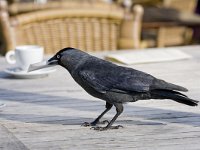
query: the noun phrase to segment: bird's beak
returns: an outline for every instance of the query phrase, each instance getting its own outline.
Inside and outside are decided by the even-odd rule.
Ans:
[[[47,61],[47,65],[54,66],[54,65],[58,65],[58,58],[57,60],[56,56],[54,56]]]
[[[58,65],[58,61],[56,57],[55,56],[51,58],[47,61],[45,61],[33,64],[30,65],[28,71],[29,72],[37,70],[46,68],[51,67],[57,65]]]

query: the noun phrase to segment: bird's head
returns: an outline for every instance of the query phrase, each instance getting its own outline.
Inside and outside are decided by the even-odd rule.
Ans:
[[[62,60],[61,62],[63,56],[67,55],[66,54],[66,51],[72,50],[75,48],[68,47],[66,48],[65,48],[59,51],[51,58],[47,61],[47,63],[49,66],[60,65],[62,64]]]
[[[50,68],[50,66],[59,65],[67,69],[68,71],[73,70],[73,69],[78,67],[89,55],[86,53],[80,50],[74,48],[68,47],[66,48],[65,48],[56,53],[53,57],[48,60],[47,64]]]
[[[31,64],[28,70],[28,72],[40,69],[51,67],[56,65],[60,65],[67,69],[69,71],[77,66],[82,58],[84,58],[85,54],[86,56],[87,54],[77,49],[69,47],[68,47],[59,51],[51,58],[44,64],[39,63],[33,64]]]

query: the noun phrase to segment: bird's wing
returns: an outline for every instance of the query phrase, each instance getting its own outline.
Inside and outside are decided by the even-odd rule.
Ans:
[[[146,92],[150,90],[150,87],[154,78],[154,77],[148,74],[135,70],[129,68],[119,67],[117,68],[113,67],[115,68],[110,67],[112,68],[108,68],[98,69],[100,68],[87,69],[80,71],[79,70],[79,75],[83,82],[93,88],[97,91],[103,93],[107,91],[123,92],[127,93],[134,92]]]

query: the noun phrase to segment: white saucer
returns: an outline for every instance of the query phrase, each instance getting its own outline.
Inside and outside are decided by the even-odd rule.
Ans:
[[[24,71],[17,67],[13,67],[15,68],[8,68],[3,71],[10,75],[16,78],[25,79],[40,78],[44,77],[53,72],[57,70],[56,69],[52,67],[48,68],[42,69],[35,71],[30,72]]]

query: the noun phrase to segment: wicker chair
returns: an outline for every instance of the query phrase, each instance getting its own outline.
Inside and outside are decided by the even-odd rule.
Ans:
[[[137,6],[135,10],[135,16],[130,20],[125,20],[124,18],[125,12],[120,8],[116,7],[112,7],[112,9],[105,9],[105,7],[102,9],[92,9],[80,8],[62,9],[54,8],[50,9],[38,10],[31,12],[12,15],[14,16],[9,16],[7,9],[7,5],[1,1],[0,18],[0,31],[2,43],[1,50],[1,54],[4,54],[8,51],[15,48],[18,45],[31,44],[35,44],[44,46],[46,54],[54,53],[61,48],[70,46],[78,48],[87,51],[93,51],[112,50],[130,48],[138,48],[140,39],[141,20],[142,14],[141,7]]]

